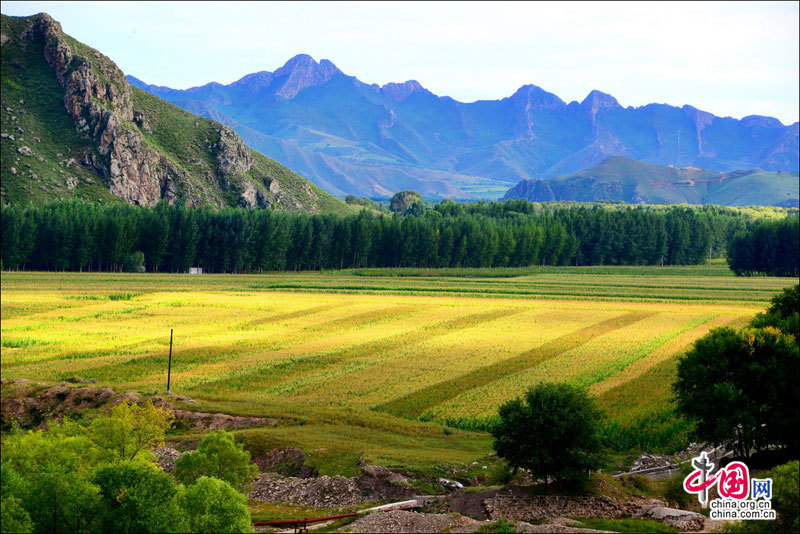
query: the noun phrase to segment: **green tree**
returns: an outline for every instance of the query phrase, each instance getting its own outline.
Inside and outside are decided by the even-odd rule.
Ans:
[[[771,306],[763,313],[759,313],[751,322],[751,326],[759,328],[759,327],[772,326],[778,328],[783,332],[787,334],[792,334],[797,342],[800,342],[800,283],[796,285],[786,288],[780,293],[774,296],[771,300]]]
[[[141,453],[149,454],[149,450],[163,444],[165,431],[169,428],[174,417],[170,412],[157,408],[149,401],[143,405],[131,404],[124,401],[112,409],[112,417],[99,417],[90,423],[89,436],[97,446],[110,452],[115,459],[120,461],[131,460]]]
[[[90,480],[92,466],[101,456],[90,440],[75,434],[76,425],[67,423],[67,429],[28,432],[12,435],[5,439],[2,450],[3,479],[16,479],[11,495],[19,501],[32,520],[35,532],[92,532],[96,526],[96,508],[98,504],[98,489]],[[18,478],[7,472],[9,468]]]
[[[23,533],[29,533],[33,531],[33,524],[27,511],[23,508],[20,500],[13,497],[3,497],[0,501],[0,517],[3,517],[0,521],[0,530],[3,534],[10,533],[18,534]]]
[[[800,379],[800,355],[794,337],[774,328],[736,330],[726,327],[714,329],[695,342],[693,346],[678,362],[677,379],[673,386],[677,401],[676,408],[678,412],[695,422],[695,433],[699,439],[717,444],[732,444],[740,456],[748,457],[753,449],[757,451],[772,445],[780,445],[794,450],[798,449],[797,427],[800,423],[797,407],[800,401],[797,384]]]
[[[245,533],[254,532],[248,507],[246,497],[237,491],[225,481],[214,478],[203,476],[185,490],[181,495],[179,501],[189,522],[189,531],[194,532]]]
[[[129,273],[133,273],[144,272],[145,268],[145,258],[143,252],[139,251],[136,251],[129,254],[125,260],[123,267],[123,271]]]
[[[499,408],[499,421],[491,431],[494,438],[494,449],[499,457],[504,458],[514,469],[523,468],[529,471],[534,478],[543,478],[547,484],[552,480],[560,484],[580,483],[588,478],[589,470],[598,468],[600,460],[599,414],[585,391],[567,384],[543,383],[528,390],[524,397],[508,401]]]
[[[178,490],[173,484],[169,475],[153,465],[140,462],[125,461],[99,468],[93,478],[100,491],[100,519],[103,532],[139,533],[152,532],[180,532],[186,530],[186,518],[178,503]]]
[[[3,518],[0,521],[0,530],[3,534],[10,533],[27,533],[33,531],[33,524],[29,514],[24,508],[21,499],[17,497],[25,491],[25,481],[17,474],[9,463],[3,463],[0,467],[0,516]]]
[[[219,430],[208,433],[200,442],[196,450],[190,453],[182,455],[176,462],[175,477],[186,485],[193,483],[203,476],[208,476],[223,480],[238,488],[243,489],[249,485],[257,473],[257,466],[250,464],[250,454],[242,448],[241,444],[235,442],[233,434],[223,430]]]
[[[420,215],[422,211],[423,213],[425,208],[423,200],[420,194],[414,191],[407,190],[399,192],[392,196],[389,208],[393,213],[397,213],[404,216],[413,207],[415,212],[414,215]]]

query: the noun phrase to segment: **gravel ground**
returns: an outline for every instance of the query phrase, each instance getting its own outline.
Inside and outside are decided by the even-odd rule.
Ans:
[[[463,533],[472,533],[482,526],[494,522],[488,521],[479,521],[457,514],[430,514],[405,511],[390,511],[373,513],[365,516],[342,528],[339,532],[380,533],[395,533],[399,534],[412,533],[438,533],[442,532]],[[540,525],[534,525],[523,522],[515,522],[515,532],[536,533],[601,533],[606,531],[579,528],[569,525],[570,520],[567,519]]]

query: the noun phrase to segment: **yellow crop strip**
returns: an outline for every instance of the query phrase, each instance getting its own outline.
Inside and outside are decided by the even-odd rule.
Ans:
[[[620,268],[618,274],[573,273],[567,267],[514,278],[369,277],[346,272],[208,276],[95,274],[2,273],[2,348],[0,368],[4,377],[53,382],[73,376],[96,379],[102,385],[149,394],[164,392],[170,328],[175,331],[172,390],[196,399],[203,408],[265,416],[308,418],[316,429],[331,428],[331,417],[347,417],[347,424],[378,429],[386,435],[401,427],[403,432],[431,433],[392,415],[423,416],[438,421],[490,417],[499,405],[542,380],[566,381],[585,386],[600,399],[610,398],[619,418],[647,410],[648,395],[635,395],[637,384],[659,390],[653,398],[664,399],[669,386],[654,374],[715,325],[742,324],[767,305],[767,298],[795,280],[768,278],[741,279],[687,267],[672,276],[662,268]],[[375,454],[389,457],[388,450],[372,443]],[[417,404],[395,411],[407,399]],[[317,434],[314,443],[326,442]]]

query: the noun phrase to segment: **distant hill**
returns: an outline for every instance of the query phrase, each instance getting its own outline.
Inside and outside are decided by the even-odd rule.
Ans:
[[[193,115],[142,90],[130,86],[122,72],[109,58],[63,33],[60,24],[44,13],[29,17],[2,17],[2,165],[0,175],[0,193],[3,202],[39,202],[57,198],[78,198],[107,201],[123,200],[133,204],[152,206],[161,199],[183,199],[190,205],[265,207],[298,212],[344,212],[352,209],[285,167],[250,149],[230,127]]]
[[[629,203],[668,203],[713,204],[732,206],[762,205],[767,206],[798,207],[799,187],[798,173],[770,172],[760,170],[720,172],[693,167],[675,168],[637,161],[621,156],[613,156],[588,169],[563,176],[542,180],[524,180],[507,191],[503,199],[513,199],[520,198],[536,202],[555,201],[621,201]]]
[[[413,189],[426,197],[497,198],[519,180],[558,176],[586,169],[614,154],[662,165],[696,166],[722,172],[753,168],[798,172],[798,122],[788,126],[771,117],[749,116],[740,120],[715,116],[690,106],[676,107],[660,104],[624,108],[610,95],[594,90],[581,102],[567,102],[535,85],[525,85],[507,98],[466,103],[431,93],[415,80],[381,86],[367,84],[340,71],[332,62],[300,54],[273,72],[256,72],[226,86],[215,82],[184,90],[151,85],[129,76],[131,83],[201,116],[210,117],[234,128],[250,146],[301,173],[332,194],[388,198],[400,190]]]

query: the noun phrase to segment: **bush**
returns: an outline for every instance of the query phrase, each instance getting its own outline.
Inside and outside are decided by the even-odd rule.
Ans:
[[[800,462],[793,461],[773,469],[769,474],[773,480],[773,496],[772,501],[773,509],[777,510],[778,517],[773,526],[774,532],[800,532]]]
[[[495,439],[494,448],[498,456],[505,459],[513,468],[526,468],[534,478],[543,478],[547,484],[552,480],[563,485],[588,481],[589,470],[598,468],[601,463],[599,429],[600,416],[586,392],[571,385],[550,383],[537,385],[529,390],[522,399],[514,399],[502,405],[499,409],[500,419],[491,432]]]
[[[732,533],[795,533],[800,532],[800,462],[793,461],[775,468],[766,475],[773,479],[772,498],[772,507],[777,513],[776,520],[743,521],[731,524],[726,524],[724,531]]]
[[[751,326],[758,328],[762,328],[768,326],[772,326],[779,329],[786,334],[792,334],[795,338],[795,342],[800,342],[800,283],[785,289],[771,299],[771,306],[763,313],[759,313],[751,322]]]
[[[252,481],[258,471],[256,466],[250,464],[250,454],[242,448],[242,445],[235,442],[233,434],[223,430],[219,430],[208,433],[200,442],[196,450],[190,453],[182,455],[176,462],[175,476],[186,485],[191,484],[205,476],[212,477],[223,480],[240,489],[246,488]]]
[[[199,478],[196,483],[188,487],[180,498],[181,506],[189,520],[189,528],[191,532],[244,533],[254,532],[245,496],[239,493],[229,484],[221,480],[204,476]]]

